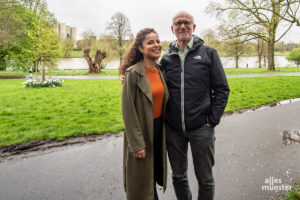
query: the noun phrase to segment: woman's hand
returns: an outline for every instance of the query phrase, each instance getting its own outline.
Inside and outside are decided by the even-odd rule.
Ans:
[[[120,78],[119,76],[122,86],[124,84],[125,76],[124,75],[120,75]]]
[[[146,156],[146,149],[144,149],[133,153],[133,157],[134,156],[138,158],[145,158]]]

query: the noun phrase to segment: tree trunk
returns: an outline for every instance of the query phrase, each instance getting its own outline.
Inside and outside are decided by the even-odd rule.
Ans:
[[[119,53],[120,63],[120,67],[122,63],[122,61],[123,57],[122,59],[123,53],[123,52],[121,48],[123,47],[120,47]]]
[[[263,49],[263,45],[264,44],[260,45],[261,42],[259,38],[257,42],[258,42],[257,52],[258,50],[257,54],[258,52],[258,62],[259,66],[257,67],[262,68],[262,63],[261,65],[262,57]]]
[[[273,38],[272,40],[268,41],[268,71],[275,71],[274,55],[274,46],[275,42]]]
[[[49,57],[49,79],[51,79],[51,57]]]
[[[266,69],[266,51],[264,50],[263,56],[264,66]]]
[[[89,49],[84,51],[84,56],[88,64],[89,68],[89,73],[91,74],[95,74],[93,73],[99,74],[101,70],[101,65],[102,61],[107,55],[106,51],[97,50],[96,53],[95,58],[93,63],[93,61],[89,54],[90,52],[90,50]]]
[[[89,73],[92,73],[93,64],[92,59],[89,54],[90,54],[90,49],[86,49],[88,50],[84,50],[84,56],[86,60],[89,67]]]
[[[34,68],[35,72],[35,81],[37,81],[37,73],[38,71],[37,60],[35,56],[35,65],[34,63],[35,70]]]
[[[45,62],[43,57],[41,58],[42,66],[42,80],[44,83],[45,79]]]
[[[239,68],[239,64],[238,63],[239,57],[237,56],[235,56],[235,68]]]
[[[101,71],[101,65],[102,61],[107,55],[106,51],[97,50],[96,53],[96,55],[94,61],[93,66],[95,69],[94,68],[93,73],[98,73],[98,75]]]

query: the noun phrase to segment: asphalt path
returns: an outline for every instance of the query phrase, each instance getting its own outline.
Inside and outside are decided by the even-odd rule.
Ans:
[[[248,77],[264,77],[281,76],[300,76],[300,73],[298,72],[294,73],[277,73],[259,74],[247,74],[231,75],[227,75],[228,78],[237,77],[237,78]],[[119,76],[115,76],[111,75],[112,76],[51,76],[53,80],[54,79],[119,79]],[[26,79],[29,79],[29,75],[26,75]],[[41,76],[38,76],[38,79],[41,79]],[[46,79],[48,79],[48,76],[46,76]],[[33,77],[34,79],[34,76]]]
[[[279,106],[262,108],[257,110],[223,117],[221,123],[216,129],[216,149],[214,173],[216,184],[216,200],[268,200],[272,197],[276,197],[286,192],[282,190],[278,191],[262,190],[263,186],[269,186],[268,180],[273,180],[273,186],[293,186],[300,181],[300,143],[284,144],[281,135],[282,131],[289,130],[300,130],[299,116],[300,112],[300,101]],[[122,153],[123,135],[119,134],[102,140],[82,145],[64,147],[55,152],[43,154],[21,159],[15,159],[0,164],[0,200],[115,200],[125,200],[122,184]],[[168,186],[165,194],[159,189],[160,200],[171,200],[175,199],[171,178],[171,170],[169,166],[168,175]],[[191,155],[189,150],[189,169],[188,174],[193,195],[193,199],[197,199],[197,184],[193,169]]]

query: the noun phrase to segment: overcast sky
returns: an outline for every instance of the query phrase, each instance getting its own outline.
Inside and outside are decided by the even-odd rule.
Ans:
[[[178,11],[183,10],[187,11],[193,15],[197,26],[194,34],[201,36],[202,31],[208,28],[214,29],[218,23],[217,19],[216,19],[205,12],[205,9],[209,2],[209,0],[150,0],[146,1],[142,0],[47,0],[49,10],[53,13],[58,21],[66,23],[66,25],[77,27],[77,39],[81,38],[81,33],[87,30],[91,30],[98,35],[104,33],[106,24],[110,21],[110,17],[117,12],[122,12],[129,18],[132,31],[134,35],[141,29],[148,27],[154,28],[158,33],[161,40],[174,40],[175,36],[172,34],[170,26],[171,26],[172,18]],[[300,42],[300,27],[295,27],[282,39],[286,42]]]

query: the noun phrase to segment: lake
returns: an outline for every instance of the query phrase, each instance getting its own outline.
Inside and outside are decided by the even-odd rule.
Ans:
[[[88,69],[88,66],[86,62],[85,58],[63,58],[58,61],[58,69],[64,70],[81,69]],[[254,57],[243,57],[239,59],[239,67],[242,68],[246,68],[248,63],[248,68],[257,68],[258,66],[258,57],[256,56]],[[296,65],[292,63],[288,61],[287,61],[285,56],[275,56],[275,67],[283,67],[294,66]],[[235,61],[233,57],[221,57],[221,58],[224,68],[234,68],[235,66]],[[119,61],[113,61],[106,64],[106,69],[117,69],[119,66]]]

